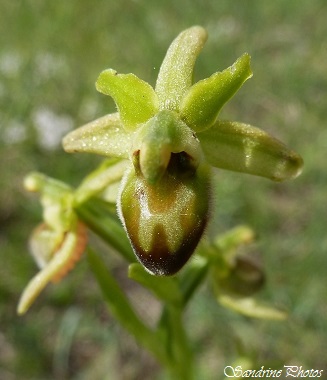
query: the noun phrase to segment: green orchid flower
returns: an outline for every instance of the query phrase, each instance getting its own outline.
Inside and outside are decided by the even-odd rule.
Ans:
[[[207,32],[201,26],[194,26],[182,32],[172,43],[161,66],[155,88],[132,74],[119,74],[113,69],[103,70],[96,83],[97,90],[112,97],[116,103],[118,112],[104,116],[68,134],[63,140],[64,149],[68,152],[79,152],[94,153],[127,161],[118,197],[118,213],[137,257],[149,272],[158,275],[170,275],[179,271],[191,256],[203,234],[210,216],[211,192],[211,167],[219,168],[261,176],[277,181],[295,178],[300,174],[303,163],[302,158],[279,141],[260,129],[240,122],[219,120],[218,115],[223,106],[252,75],[249,56],[246,52],[230,67],[194,84],[192,80],[195,61],[207,39]]]
[[[87,242],[87,231],[85,226],[78,218],[73,209],[73,193],[71,188],[65,184],[39,173],[31,173],[26,178],[24,184],[27,190],[33,192],[39,192],[41,195],[41,201],[43,208],[43,222],[37,226],[33,232],[29,241],[29,245],[30,251],[40,270],[29,282],[21,295],[17,309],[18,314],[24,314],[48,283],[58,283],[73,268],[80,259],[85,249]]]

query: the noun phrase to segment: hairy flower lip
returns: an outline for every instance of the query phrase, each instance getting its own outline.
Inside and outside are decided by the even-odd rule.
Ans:
[[[122,179],[118,205],[118,213],[129,238],[135,254],[138,259],[150,273],[157,275],[171,275],[177,273],[192,255],[206,227],[210,213],[209,209],[211,196],[210,183],[210,171],[206,164],[202,164],[196,169],[189,165],[187,155],[183,153],[173,154],[169,165],[163,177],[154,185],[149,184],[139,171],[131,167]]]

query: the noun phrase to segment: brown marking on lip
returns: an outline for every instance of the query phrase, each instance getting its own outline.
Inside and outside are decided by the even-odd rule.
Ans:
[[[152,273],[156,275],[165,275],[163,276],[173,275],[181,269],[189,259],[194,251],[205,229],[207,223],[207,219],[198,222],[196,227],[185,236],[181,245],[175,252],[170,252],[168,247],[166,234],[162,225],[156,225],[152,239],[152,249],[146,253],[138,243],[137,238],[130,236],[133,247],[139,261]]]
[[[143,177],[137,172],[131,172],[121,193],[121,215],[132,246],[139,261],[152,273],[156,275],[173,275],[181,269],[193,253],[206,227],[209,217],[210,195],[210,187],[208,173],[205,169],[189,171],[187,157],[175,155],[169,171],[167,170],[163,178],[155,185],[149,185]],[[150,223],[150,227],[140,236],[140,229],[145,228],[143,223]],[[178,207],[179,202],[184,202],[184,206]]]

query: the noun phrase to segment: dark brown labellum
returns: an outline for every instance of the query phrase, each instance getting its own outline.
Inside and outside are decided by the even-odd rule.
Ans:
[[[133,167],[126,175],[122,183],[119,206],[119,211],[121,219],[127,232],[137,258],[145,267],[148,271],[156,275],[173,275],[181,269],[193,253],[205,229],[208,220],[210,191],[210,174],[207,165],[201,165],[196,169],[189,165],[189,159],[185,152],[172,154],[168,167],[161,179],[153,185],[149,184],[138,170]]]

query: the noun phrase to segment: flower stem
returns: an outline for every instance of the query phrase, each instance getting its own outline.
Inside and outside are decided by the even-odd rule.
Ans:
[[[153,331],[149,328],[139,319],[119,285],[111,274],[104,265],[101,259],[94,251],[89,248],[88,251],[88,259],[90,267],[102,291],[104,297],[113,315],[129,333],[133,335],[138,342],[155,356],[161,364],[169,367],[168,358],[158,341],[157,333]]]
[[[168,371],[172,379],[193,380],[193,355],[188,338],[186,334],[183,322],[183,308],[166,304],[158,327],[158,330],[161,334],[163,344],[166,349],[166,352],[170,360],[166,368]]]

